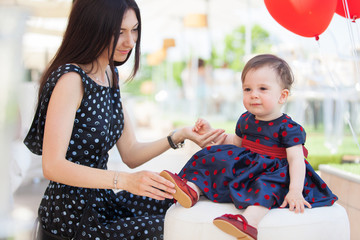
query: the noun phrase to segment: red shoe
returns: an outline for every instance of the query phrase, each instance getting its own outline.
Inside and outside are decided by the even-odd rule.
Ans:
[[[198,196],[197,192],[187,185],[187,180],[185,179],[180,178],[179,176],[172,173],[166,170],[165,170],[160,173],[160,177],[161,176],[175,184],[175,187],[176,193],[172,194],[173,196],[183,207],[188,208],[192,207],[198,200]]]
[[[239,215],[226,214],[221,216],[214,219],[213,222],[218,228],[227,233],[231,235],[236,237],[237,239],[246,240],[257,240],[257,229],[249,225],[247,221],[244,216],[240,215]]]

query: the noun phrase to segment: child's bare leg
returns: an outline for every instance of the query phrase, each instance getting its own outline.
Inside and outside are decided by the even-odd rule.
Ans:
[[[266,214],[268,213],[269,209],[265,207],[261,206],[250,206],[246,208],[242,215],[245,217],[249,224],[250,225],[256,228],[258,228],[258,225],[259,223]]]
[[[188,181],[187,184],[189,186],[194,190],[196,191],[196,192],[199,200],[201,193],[202,195],[202,192],[198,186],[192,182]]]

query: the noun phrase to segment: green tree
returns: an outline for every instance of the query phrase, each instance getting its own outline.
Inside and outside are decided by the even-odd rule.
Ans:
[[[243,58],[245,54],[246,34],[246,29],[244,25],[242,25],[237,28],[231,33],[225,36],[224,41],[225,45],[223,53],[219,53],[215,48],[212,49],[211,62],[214,67],[220,67],[225,65],[230,68],[236,71],[241,70],[244,66],[245,62]],[[251,53],[260,53],[269,52],[271,45],[270,36],[268,32],[259,25],[254,25],[251,30]]]

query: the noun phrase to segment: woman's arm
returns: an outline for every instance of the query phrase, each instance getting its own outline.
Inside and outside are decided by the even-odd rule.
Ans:
[[[125,108],[123,109],[124,121],[124,127],[122,135],[116,144],[122,159],[122,160],[128,167],[133,168],[137,167],[157,156],[169,149],[170,147],[166,138],[159,139],[159,140],[147,143],[145,142],[139,142],[136,137],[134,129],[127,112]]]
[[[117,143],[117,147],[120,153],[122,159],[125,164],[131,168],[137,167],[145,163],[155,157],[161,154],[170,148],[169,143],[166,136],[158,140],[150,142],[140,142],[136,139],[135,132],[127,113],[124,107],[124,128],[123,133]],[[225,131],[218,129],[214,129],[210,131],[203,135],[200,135],[192,130],[192,127],[184,127],[174,132],[171,138],[175,144],[179,143],[187,139],[191,140],[200,146],[200,147],[205,146],[221,135]]]
[[[117,188],[130,191],[135,194],[151,197],[155,199],[162,200],[166,198],[173,198],[168,192],[174,192],[174,185],[170,182],[155,173],[145,171],[133,173],[118,172],[93,168],[73,163],[69,161],[65,158],[73,127],[76,112],[81,102],[83,94],[83,86],[79,75],[75,73],[67,73],[60,78],[54,89],[49,103],[46,120],[44,134],[42,164],[43,162],[43,173],[46,178],[53,181],[73,186],[89,188],[93,188],[112,189]],[[118,183],[114,186],[114,181],[117,177]]]
[[[306,171],[303,152],[303,148],[301,144],[294,146],[286,149],[288,164],[289,162],[289,170],[290,180],[289,191],[284,200],[284,201],[280,207],[286,207],[288,204],[291,211],[295,210],[296,213],[300,212],[304,212],[304,204],[311,209],[311,205],[304,199],[302,193],[304,185],[305,175],[305,169]]]

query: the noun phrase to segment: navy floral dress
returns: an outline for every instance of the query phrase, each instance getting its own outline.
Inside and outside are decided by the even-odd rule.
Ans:
[[[94,189],[75,187],[50,181],[42,199],[38,213],[41,226],[44,231],[65,239],[163,239],[163,224],[165,212],[172,205],[171,201],[160,201],[131,194],[125,191],[121,191],[116,194],[110,189]],[[124,125],[124,119],[119,88],[101,86],[96,83],[81,69],[74,65],[68,64],[59,67],[49,78],[41,93],[40,103],[36,111],[34,119],[28,134],[23,142],[35,154],[41,155],[45,122],[48,104],[53,90],[59,78],[64,74],[70,72],[75,72],[80,75],[83,83],[84,93],[81,104],[76,113],[73,128],[66,155],[66,159],[74,163],[94,168],[107,169],[108,152],[116,143],[123,131]]]
[[[233,202],[237,208],[242,209],[252,205],[260,205],[270,209],[279,207],[282,203],[289,189],[290,178],[289,173],[289,166],[286,156],[286,148],[296,145],[305,143],[306,134],[303,128],[284,113],[280,118],[270,121],[262,121],[256,120],[254,115],[246,111],[239,119],[236,128],[236,134],[242,138],[242,147],[238,147],[234,145],[223,145],[211,146],[203,149],[196,153],[187,163],[179,173],[180,176],[196,184],[202,191],[206,197],[215,202],[220,202],[224,203]],[[306,166],[306,173],[303,192],[304,197],[313,207],[326,206],[332,205],[337,199],[325,183],[314,170],[308,162],[304,159]],[[307,155],[305,147],[304,154]]]

